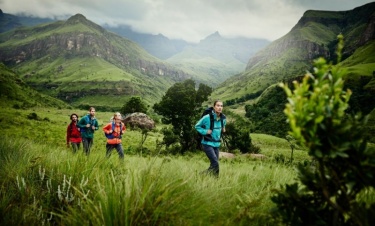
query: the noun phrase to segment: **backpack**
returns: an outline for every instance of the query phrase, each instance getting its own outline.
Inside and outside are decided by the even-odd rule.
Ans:
[[[214,127],[214,116],[212,112],[214,109],[213,107],[209,107],[204,110],[201,116],[201,118],[208,114],[209,114],[210,118],[210,130],[213,131]],[[200,141],[202,138],[208,141],[213,141],[211,134],[205,135],[201,135],[199,132],[198,134]],[[220,120],[221,122],[221,126],[222,130],[224,128],[223,121],[226,117],[224,114],[221,114]],[[205,128],[204,126],[203,128]]]
[[[116,137],[113,135],[113,132],[109,134],[108,134],[104,132],[104,133],[106,137],[106,138],[110,139],[117,138],[121,139],[122,137],[122,131],[123,133],[122,128],[122,123],[120,123],[120,136]],[[115,129],[116,124],[114,123],[112,123],[112,131],[116,130]]]

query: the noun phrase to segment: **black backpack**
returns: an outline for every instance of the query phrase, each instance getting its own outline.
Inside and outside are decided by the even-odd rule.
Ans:
[[[208,114],[209,114],[210,120],[210,130],[213,131],[214,127],[214,117],[213,112],[214,108],[212,107],[210,107],[205,109],[201,116],[201,118]],[[198,132],[199,140],[205,139],[207,141],[214,141],[211,135],[211,134],[206,135],[202,135],[199,133]],[[224,128],[223,121],[226,117],[224,114],[221,114],[220,120],[221,122],[221,126],[222,130]],[[203,128],[205,128],[204,126]]]

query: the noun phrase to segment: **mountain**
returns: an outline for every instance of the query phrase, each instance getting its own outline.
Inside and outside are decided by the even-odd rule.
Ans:
[[[285,137],[288,127],[283,110],[287,101],[283,90],[276,85],[280,82],[288,83],[292,88],[292,81],[301,79],[308,69],[312,73],[312,61],[319,57],[323,57],[332,62],[336,61],[337,57],[335,53],[338,34],[342,33],[345,39],[343,58],[339,65],[349,72],[345,80],[345,89],[349,89],[353,92],[349,102],[350,107],[346,112],[351,113],[362,112],[363,115],[371,114],[368,125],[370,136],[375,137],[374,129],[375,95],[375,2],[351,10],[338,12],[322,11],[307,11],[288,34],[273,42],[250,59],[244,72],[232,77],[223,83],[214,92],[212,96],[225,100],[224,106],[235,105],[231,109],[241,106],[245,107],[246,116],[253,122],[252,131],[256,133],[265,133],[281,137]]]
[[[275,41],[255,54],[248,62],[245,70],[237,75],[233,76],[224,82],[214,91],[213,96],[226,100],[231,101],[238,99],[243,99],[250,94],[257,93],[264,90],[271,85],[283,81],[302,75],[312,67],[312,61],[319,57],[323,57],[331,61],[336,59],[335,52],[338,34],[342,33],[345,39],[344,58],[343,65],[352,65],[349,67],[360,67],[366,70],[351,70],[351,76],[372,76],[373,70],[375,70],[373,58],[373,54],[368,51],[360,58],[366,61],[359,62],[349,56],[362,55],[362,53],[357,52],[360,48],[367,49],[373,49],[375,33],[375,17],[374,13],[375,9],[375,3],[370,3],[352,10],[335,12],[331,11],[316,11],[310,10],[305,12],[303,16],[288,34]]]
[[[270,42],[264,39],[234,38],[225,38],[220,35],[219,32],[215,32],[199,42],[198,44],[188,46],[181,52],[167,59],[168,62],[188,72],[193,76],[195,80],[208,84],[215,87],[228,78],[243,71],[246,67],[246,63],[250,58],[252,56],[261,49],[270,43]]]
[[[20,75],[25,82],[41,92],[66,101],[75,106],[84,106],[94,105],[98,108],[119,107],[131,96],[135,95],[144,98],[148,104],[160,99],[167,89],[174,83],[189,78],[188,74],[166,63],[151,55],[135,43],[111,32],[88,20],[82,14],[78,14],[65,21],[59,21],[31,27],[20,27],[0,34],[0,60]]]
[[[170,39],[161,34],[155,35],[135,32],[130,26],[124,25],[113,27],[106,24],[101,27],[107,30],[117,34],[125,38],[137,43],[152,55],[162,60],[166,60],[171,64],[189,73],[198,83],[202,82],[212,86],[216,86],[228,78],[243,71],[249,58],[261,49],[270,43],[268,40],[262,39],[238,38],[224,38],[217,32],[210,35],[196,44],[187,42],[183,40],[178,40]],[[3,32],[15,27],[25,26],[29,26],[35,22],[39,22],[37,18],[28,17],[29,21],[23,16],[15,16],[11,15],[14,19],[18,21],[18,25],[13,27],[8,27]],[[40,23],[46,23],[41,17],[39,20]]]
[[[112,27],[107,25],[103,25],[103,28],[113,32],[121,36],[131,40],[137,43],[141,46],[148,52],[153,55],[163,60],[165,60],[174,55],[182,51],[188,44],[185,40],[172,40],[168,38],[161,34],[156,35],[134,32],[129,26],[123,25],[116,27]]]

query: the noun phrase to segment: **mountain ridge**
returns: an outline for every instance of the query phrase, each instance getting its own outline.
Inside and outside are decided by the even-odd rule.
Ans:
[[[250,93],[255,93],[266,88],[271,85],[297,76],[303,75],[305,71],[311,69],[313,60],[319,57],[323,57],[330,61],[335,60],[335,49],[337,41],[336,36],[342,31],[345,39],[344,57],[343,60],[349,57],[359,46],[367,43],[375,37],[374,20],[375,3],[370,3],[363,6],[347,11],[308,11],[288,33],[282,37],[276,40],[250,58],[245,70],[238,75],[232,77],[222,83],[215,90],[213,94],[224,100],[229,100],[242,97]],[[339,24],[334,23],[329,18],[340,21]],[[326,25],[315,22],[324,20]],[[319,17],[322,15],[327,15],[328,19]],[[368,34],[366,38],[362,38],[364,34]],[[358,22],[355,18],[361,18]]]
[[[175,82],[184,80],[190,76],[186,73],[149,54],[137,44],[116,34],[109,32],[98,25],[88,20],[82,14],[78,14],[65,21],[61,21],[30,27],[23,27],[0,34],[0,60],[13,68],[22,75],[26,82],[32,84],[36,89],[65,100],[74,102],[89,95],[98,94],[109,96],[112,91],[114,95],[130,94],[142,96],[149,102],[160,99],[166,89]],[[81,90],[77,84],[75,92],[72,87],[68,81],[70,79],[86,89]],[[85,85],[94,81],[100,83],[92,87]],[[123,83],[124,88],[119,89],[118,85],[113,83]],[[75,93],[75,98],[71,98],[71,93]],[[95,68],[100,71],[94,71],[89,68]],[[117,103],[116,106],[122,105],[124,103]]]

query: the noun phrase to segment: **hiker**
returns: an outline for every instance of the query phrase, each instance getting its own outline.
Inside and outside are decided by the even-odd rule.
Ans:
[[[70,115],[70,119],[71,121],[67,128],[67,136],[66,134],[67,147],[69,148],[71,143],[71,146],[74,154],[75,153],[76,153],[79,149],[82,141],[80,129],[77,125],[78,119],[78,115],[74,113]]]
[[[126,131],[126,127],[122,121],[122,117],[120,113],[116,112],[113,117],[113,122],[108,123],[107,125],[103,127],[103,130],[107,138],[106,149],[106,157],[110,157],[112,150],[115,148],[117,151],[120,159],[124,159],[124,154],[122,144],[122,134]]]
[[[84,152],[87,156],[88,154],[89,156],[93,142],[94,134],[95,130],[98,130],[99,126],[97,121],[95,117],[95,109],[94,107],[90,107],[87,115],[81,118],[78,123],[78,127],[81,128],[81,134]]]
[[[211,112],[205,115],[196,123],[195,128],[199,133],[203,136],[201,142],[203,149],[207,156],[210,161],[210,165],[208,169],[203,172],[212,174],[217,177],[219,176],[219,148],[221,143],[220,140],[222,132],[225,132],[226,118],[222,112],[223,108],[223,102],[218,100],[215,101]]]

